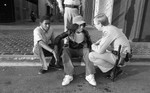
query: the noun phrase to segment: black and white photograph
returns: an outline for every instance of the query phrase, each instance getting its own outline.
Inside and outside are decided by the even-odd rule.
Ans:
[[[0,93],[150,93],[150,22],[149,18],[150,16],[150,0],[0,0]]]

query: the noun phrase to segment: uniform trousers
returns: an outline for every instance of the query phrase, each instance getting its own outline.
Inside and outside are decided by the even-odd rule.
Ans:
[[[77,8],[65,7],[64,20],[64,32],[68,31],[67,30],[67,26],[71,24],[72,24],[73,18],[74,17],[78,15],[79,15],[79,9]]]

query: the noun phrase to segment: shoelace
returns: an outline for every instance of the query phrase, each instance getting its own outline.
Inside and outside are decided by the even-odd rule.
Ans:
[[[87,79],[91,80],[94,80],[94,76],[92,75],[88,76],[91,77]]]
[[[66,81],[66,79],[70,76],[64,76],[66,77],[62,80],[65,81]],[[70,79],[70,78],[69,77],[69,79]]]

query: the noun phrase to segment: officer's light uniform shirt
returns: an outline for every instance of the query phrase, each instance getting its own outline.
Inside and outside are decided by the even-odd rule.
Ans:
[[[100,38],[100,42],[99,45],[92,45],[92,50],[94,50],[96,52],[101,54],[106,53],[106,51],[109,45],[110,46],[115,50],[118,51],[119,44],[120,45],[122,45],[121,53],[126,54],[126,52],[129,52],[130,54],[130,46],[129,41],[124,34],[123,35],[122,29],[118,29],[117,27],[110,25],[111,26],[107,26],[103,27],[103,35],[101,39]],[[113,66],[109,68],[106,68],[100,65],[97,66],[104,72],[106,72],[113,68]],[[116,56],[115,58],[112,54],[113,61],[115,62],[116,58]]]
[[[36,27],[33,32],[34,38],[34,42],[33,53],[35,53],[35,51],[39,51],[38,48],[39,50],[38,46],[38,42],[42,40],[44,42],[47,44],[51,44],[51,40],[50,40],[53,35],[53,29],[51,26],[50,28],[47,33],[46,31],[45,33],[45,29],[44,31],[43,28],[39,26],[40,27]]]
[[[122,29],[118,29],[117,27],[110,25],[111,26],[107,26],[103,27],[103,35],[100,42],[98,46],[92,46],[92,50],[96,51],[94,52],[103,53],[107,51],[105,50],[109,47],[108,46],[112,45],[111,46],[114,50],[118,51],[119,44],[120,45],[122,45],[122,51],[121,49],[122,53],[123,53],[129,52],[130,54],[130,46],[129,41],[124,34],[123,35]]]

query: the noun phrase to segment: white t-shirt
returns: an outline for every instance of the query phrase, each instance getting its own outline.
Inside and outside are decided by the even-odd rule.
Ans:
[[[35,28],[33,32],[34,40],[33,54],[38,48],[37,49],[38,45],[38,42],[41,40],[47,44],[51,44],[53,42],[51,40],[54,36],[53,28],[51,26],[50,28],[47,33],[46,31],[45,33],[45,29],[44,31],[43,28],[39,26]]]

